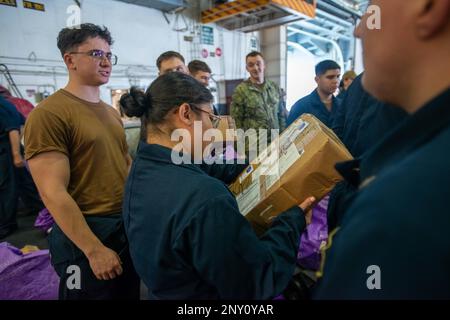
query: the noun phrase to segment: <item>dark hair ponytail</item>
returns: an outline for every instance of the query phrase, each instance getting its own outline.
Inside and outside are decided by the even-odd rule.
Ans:
[[[145,93],[133,87],[129,94],[123,95],[120,101],[123,110],[126,115],[140,117],[144,125],[155,125],[160,124],[165,121],[167,113],[184,103],[196,105],[213,102],[213,97],[208,89],[206,88],[195,79],[189,75],[178,72],[170,72],[155,79]]]
[[[185,103],[196,105],[213,102],[213,97],[209,90],[192,77],[183,73],[175,72],[171,72],[157,78],[150,86],[145,93],[136,87],[132,87],[129,93],[123,95],[120,100],[120,105],[123,112],[130,117],[141,117],[141,139],[145,140],[147,133],[147,128],[164,122],[168,113],[182,104]]]
[[[122,110],[127,116],[132,117],[142,117],[148,110],[151,106],[151,101],[148,100],[145,93],[136,87],[132,87],[130,90],[130,93],[127,93],[121,96],[120,101],[120,105]]]

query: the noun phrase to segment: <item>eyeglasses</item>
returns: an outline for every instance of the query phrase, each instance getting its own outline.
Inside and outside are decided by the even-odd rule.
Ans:
[[[68,54],[84,54],[89,56],[95,59],[102,61],[106,58],[112,65],[116,65],[118,61],[118,57],[110,52],[105,52],[102,50],[95,49],[85,52],[71,52]]]
[[[202,112],[207,113],[214,128],[218,128],[217,127],[221,119],[221,117],[213,114],[213,113],[206,111],[199,107],[192,104],[189,105],[192,107],[192,108]]]

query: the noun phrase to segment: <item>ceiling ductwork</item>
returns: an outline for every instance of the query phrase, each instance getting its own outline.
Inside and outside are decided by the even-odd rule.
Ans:
[[[182,0],[150,0],[152,1],[146,0],[115,0],[122,2],[155,9],[165,12],[171,12],[177,9],[182,8],[186,8],[187,6],[186,1]]]
[[[201,12],[201,22],[205,24],[210,23],[216,23],[226,29],[247,32],[257,31],[266,28],[287,24],[296,21],[313,19],[316,15],[316,0],[299,0],[295,1],[289,0],[235,0],[220,4]]]
[[[365,8],[366,8],[369,1],[367,0],[318,0],[317,5],[319,9],[336,16],[346,20],[353,19],[359,19],[364,13]]]

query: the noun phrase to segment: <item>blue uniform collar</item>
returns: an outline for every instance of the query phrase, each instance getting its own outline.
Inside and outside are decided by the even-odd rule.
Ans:
[[[311,94],[315,101],[315,103],[319,104],[323,107],[325,111],[329,113],[333,112],[334,108],[336,107],[336,103],[337,99],[333,94],[332,97],[332,107],[331,112],[327,109],[325,104],[322,101],[320,97],[318,92],[318,88],[316,88]]]
[[[362,161],[361,168],[362,178],[376,175],[379,170],[390,163],[396,163],[402,159],[406,155],[429,141],[444,129],[450,126],[450,89],[448,89],[441,94],[433,99],[415,113],[407,117],[397,127],[367,154],[366,161]]]
[[[196,164],[182,164],[178,165],[173,162],[171,157],[172,149],[156,144],[148,144],[144,142],[140,142],[139,149],[137,153],[137,157],[146,159],[157,162],[164,163],[193,170],[203,174],[205,174],[203,170]]]
[[[435,98],[415,113],[407,117],[390,133],[359,160],[339,164],[335,167],[345,179],[353,185],[358,184],[362,181],[370,181],[371,177],[375,177],[381,169],[391,165],[395,165],[407,155],[432,139],[443,130],[450,126],[450,89],[448,89]],[[359,177],[355,177],[355,173],[358,173]]]

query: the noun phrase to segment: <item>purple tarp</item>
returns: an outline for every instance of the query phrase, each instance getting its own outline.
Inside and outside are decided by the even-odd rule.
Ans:
[[[54,300],[58,298],[58,291],[59,279],[50,262],[49,250],[39,250],[24,255],[19,249],[4,241],[0,245],[0,300]]]
[[[306,231],[302,234],[297,258],[300,265],[306,269],[315,270],[319,270],[321,257],[320,248],[325,245],[328,239],[327,211],[329,200],[329,196],[326,196],[313,208],[311,224],[307,227]]]
[[[54,221],[49,211],[45,208],[44,209],[40,211],[35,221],[34,226],[34,227],[38,228],[42,230],[46,233],[50,233],[49,232],[53,225]]]

